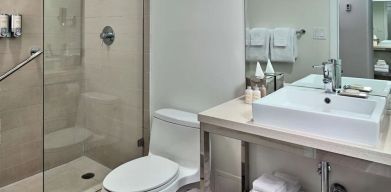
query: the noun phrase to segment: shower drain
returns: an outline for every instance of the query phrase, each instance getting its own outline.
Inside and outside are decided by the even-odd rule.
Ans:
[[[86,173],[82,175],[81,178],[84,179],[89,180],[87,179],[91,179],[96,175],[94,173]]]

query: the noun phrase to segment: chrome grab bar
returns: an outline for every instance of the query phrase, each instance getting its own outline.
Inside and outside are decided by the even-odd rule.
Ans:
[[[0,76],[0,82],[2,81],[24,66],[29,63],[43,53],[44,52],[40,49],[32,48],[30,52],[31,54],[31,56],[27,59],[14,67],[5,73]]]

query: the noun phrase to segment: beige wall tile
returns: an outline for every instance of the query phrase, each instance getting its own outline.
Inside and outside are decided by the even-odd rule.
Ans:
[[[6,80],[0,82],[0,111],[1,127],[0,134],[2,138],[0,145],[0,187],[32,175],[42,170],[42,128],[43,124],[42,120],[43,116],[42,111],[42,94],[43,90],[42,85],[42,58],[39,58],[12,75]],[[0,39],[0,73],[4,72],[27,58],[32,47],[42,48],[43,34],[43,17],[42,0],[2,0],[0,4],[3,12],[8,13],[16,12],[23,15],[23,36],[16,39]]]

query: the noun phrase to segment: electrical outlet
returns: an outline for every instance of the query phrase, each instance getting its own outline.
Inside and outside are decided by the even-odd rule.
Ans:
[[[326,40],[327,38],[327,34],[325,28],[314,28],[313,31],[313,39],[316,40]]]

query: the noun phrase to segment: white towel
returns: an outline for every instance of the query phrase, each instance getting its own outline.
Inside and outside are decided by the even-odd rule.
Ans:
[[[277,171],[274,174],[274,176],[278,177],[289,183],[294,185],[298,185],[299,183],[299,178],[295,176],[285,173]]]
[[[287,191],[286,186],[286,182],[279,178],[269,174],[263,174],[262,176],[253,181],[253,190],[261,192],[285,192]]]
[[[296,29],[291,29],[291,34],[293,34],[293,48],[295,60],[297,59],[299,54],[298,51],[298,39],[296,31]]]
[[[300,188],[301,190],[301,185],[299,183],[299,178],[296,177],[292,175],[286,173],[280,172],[278,172],[278,171],[274,173],[274,177],[275,176],[279,178],[280,178],[286,182],[286,186],[287,192],[299,192]]]
[[[294,63],[298,55],[296,30],[295,29],[287,28],[276,28],[271,35],[271,45],[270,49],[271,55],[271,59],[273,62],[277,62]],[[281,45],[285,45],[285,41],[286,39],[287,43],[285,47]],[[286,35],[287,36],[283,39],[282,35]],[[282,33],[283,30],[286,33]]]
[[[374,71],[379,72],[389,72],[389,69],[377,68],[375,68]]]
[[[251,45],[254,46],[263,46],[267,43],[265,39],[269,37],[269,30],[265,28],[254,28],[252,29],[251,29],[250,33]]]
[[[251,36],[250,29],[248,28],[246,28],[246,38],[245,36],[246,40],[245,38],[246,43],[245,41],[247,47],[248,46],[251,44]]]
[[[270,33],[269,29],[263,28],[255,28],[250,30],[250,45],[246,47],[246,60],[249,61],[262,61],[266,62],[269,58],[270,44]]]
[[[382,64],[378,65],[380,64],[373,65],[375,66],[373,67],[378,68],[389,69],[389,65],[385,64],[387,65]]]
[[[285,47],[289,45],[290,39],[290,32],[291,32],[290,28],[277,28],[273,30],[273,40],[274,38],[273,46],[281,47]]]

